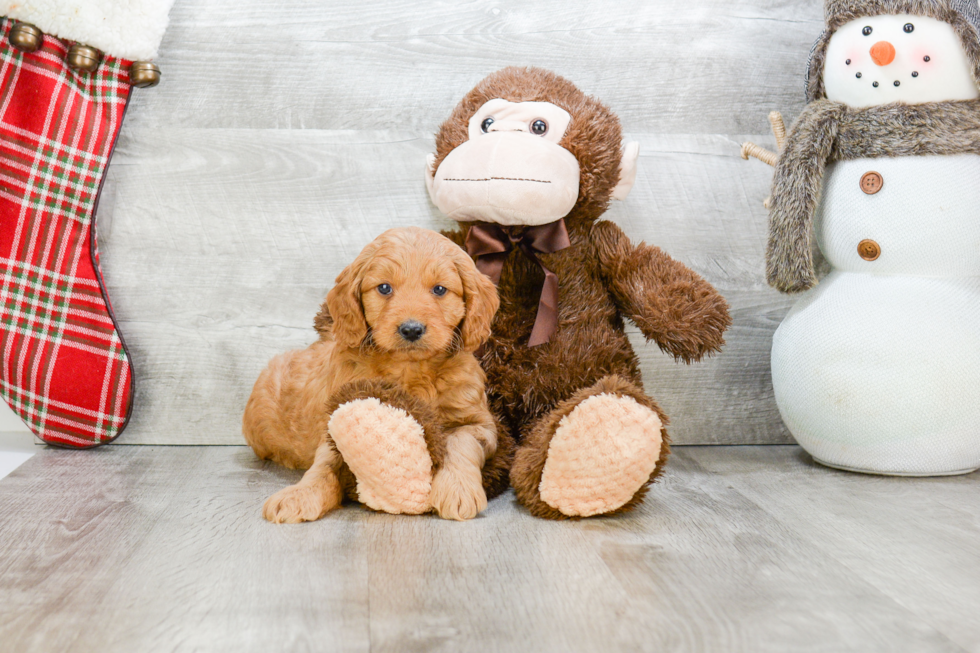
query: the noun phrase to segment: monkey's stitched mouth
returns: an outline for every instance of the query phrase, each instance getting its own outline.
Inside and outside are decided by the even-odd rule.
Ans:
[[[481,182],[495,180],[520,181],[549,184],[553,182],[546,180],[542,180],[519,178],[490,177],[490,178],[471,179],[467,178],[447,178],[442,181],[466,181]]]

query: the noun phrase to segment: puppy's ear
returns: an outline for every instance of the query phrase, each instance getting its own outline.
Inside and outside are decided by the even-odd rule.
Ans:
[[[452,246],[459,251],[455,256],[456,266],[464,288],[465,315],[460,328],[464,351],[471,352],[479,348],[490,336],[492,320],[499,306],[499,298],[496,288],[490,278],[478,271],[469,255],[456,246]]]
[[[314,317],[314,327],[321,339],[329,339],[333,332],[333,319],[330,313],[326,300],[324,300],[317,315]]]
[[[361,302],[361,284],[363,269],[368,258],[363,251],[352,263],[339,274],[335,281],[336,285],[329,292],[321,310],[315,321],[315,326],[319,332],[322,324],[325,328],[332,322],[331,329],[335,339],[338,343],[348,347],[358,347],[367,335],[368,327]]]

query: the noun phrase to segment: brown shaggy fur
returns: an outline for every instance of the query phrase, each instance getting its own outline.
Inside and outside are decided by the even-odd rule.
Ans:
[[[812,101],[826,97],[822,74],[830,39],[839,27],[857,18],[885,14],[905,14],[926,16],[951,24],[960,38],[972,67],[974,80],[980,87],[980,42],[976,29],[964,16],[963,11],[978,12],[975,1],[972,7],[967,7],[967,3],[954,0],[860,0],[827,0],[825,6],[826,30],[817,43],[811,56],[808,73],[807,100]]]
[[[435,470],[441,467],[446,453],[446,438],[443,426],[437,413],[428,402],[405,391],[400,385],[389,380],[371,379],[363,379],[343,385],[331,398],[324,410],[325,414],[330,415],[343,404],[360,399],[376,398],[386,405],[404,410],[422,426],[425,440]],[[356,480],[345,462],[341,462],[338,475],[346,497],[357,502]],[[324,440],[334,446],[328,434]]]
[[[485,376],[472,352],[487,339],[498,302],[493,284],[477,271],[471,259],[447,239],[426,229],[391,229],[369,244],[349,267],[339,275],[315,322],[321,338],[305,350],[289,352],[274,359],[258,378],[243,417],[243,434],[257,455],[293,468],[311,468],[300,484],[284,491],[305,492],[302,498],[286,502],[279,492],[267,503],[265,515],[273,521],[299,521],[318,518],[334,504],[317,513],[317,502],[333,500],[333,489],[339,483],[346,496],[356,498],[354,479],[332,442],[327,427],[332,412],[343,403],[372,396],[413,416],[423,427],[435,474],[444,467],[449,438],[473,437],[483,449],[485,490],[489,496],[502,491],[499,471],[509,465],[514,447],[507,432],[499,435],[484,392]],[[397,336],[398,325],[411,316],[426,325],[425,335],[413,344]],[[381,296],[376,287],[387,282],[395,289],[390,296]],[[440,298],[430,290],[438,283],[449,290]]]
[[[541,469],[557,420],[579,401],[607,385],[616,393],[636,398],[643,406],[657,406],[643,393],[638,362],[624,330],[624,317],[634,321],[646,337],[675,358],[690,363],[720,349],[724,342],[723,333],[731,323],[726,302],[708,282],[657,248],[643,243],[634,246],[614,223],[599,221],[618,182],[623,140],[618,118],[599,101],[584,94],[570,82],[550,72],[535,68],[507,68],[489,76],[464,97],[437,134],[436,168],[449,153],[468,139],[467,120],[489,99],[550,102],[568,111],[573,119],[560,144],[577,157],[581,171],[578,202],[565,218],[571,246],[555,253],[538,255],[544,265],[556,273],[560,283],[557,332],[546,344],[528,348],[527,344],[535,319],[543,277],[541,270],[515,248],[505,261],[498,288],[502,305],[493,322],[493,333],[482,353],[493,412],[521,444],[510,476],[519,500],[535,515],[553,518],[565,517],[539,499],[538,491]],[[461,230],[445,234],[462,245],[470,225],[462,222]],[[664,445],[652,479],[660,473],[669,448]],[[644,488],[623,509],[636,505],[643,496]]]
[[[822,99],[810,103],[793,125],[777,163],[772,185],[769,238],[767,250],[767,280],[774,288],[789,293],[805,291],[817,283],[817,263],[820,259],[814,236],[813,219],[820,197],[825,167],[828,162],[864,158],[933,155],[980,154],[980,100],[938,102],[909,105],[898,103],[855,109],[840,103]]]
[[[661,436],[663,440],[661,455],[650,478],[628,502],[610,514],[628,511],[640,503],[645,495],[649,486],[663,471],[669,452],[669,439],[666,429],[668,419],[656,403],[644,393],[643,389],[634,383],[614,375],[605,377],[592,386],[580,390],[561,403],[534,427],[524,440],[514,460],[512,474],[527,481],[515,486],[516,497],[535,516],[554,519],[563,519],[567,517],[541,500],[539,488],[551,440],[557,430],[559,422],[587,398],[601,394],[617,395],[631,398],[655,412],[663,425]]]

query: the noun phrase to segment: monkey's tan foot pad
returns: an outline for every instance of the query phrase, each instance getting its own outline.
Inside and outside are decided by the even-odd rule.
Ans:
[[[651,476],[659,459],[662,442],[661,421],[654,411],[639,404],[632,398],[606,394],[599,394],[587,398],[561,420],[551,441],[539,488],[541,500],[567,516],[589,516],[611,512],[628,502]]]
[[[373,509],[395,514],[420,514],[430,510],[429,496],[432,478],[432,461],[425,442],[423,427],[404,410],[389,406],[374,398],[356,400],[340,405],[332,415],[328,425],[328,430],[339,452],[357,480],[356,487],[360,502]]]

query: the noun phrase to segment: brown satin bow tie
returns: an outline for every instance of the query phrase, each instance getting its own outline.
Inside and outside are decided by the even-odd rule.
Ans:
[[[551,223],[523,228],[520,232],[512,233],[493,223],[476,223],[470,227],[465,243],[468,252],[476,261],[477,268],[495,283],[499,284],[502,269],[509,252],[516,245],[526,257],[538,266],[545,274],[535,321],[528,344],[532,347],[548,342],[557,329],[558,319],[557,309],[559,284],[555,273],[546,268],[537,257],[537,253],[548,254],[570,247],[570,243],[564,220],[560,219]]]

